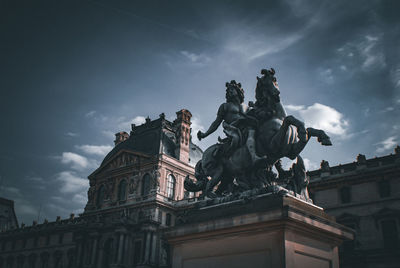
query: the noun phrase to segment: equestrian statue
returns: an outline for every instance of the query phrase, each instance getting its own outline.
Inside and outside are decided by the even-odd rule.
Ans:
[[[327,146],[332,145],[329,137],[323,130],[311,128],[305,128],[304,123],[293,116],[287,115],[280,99],[280,93],[274,68],[261,70],[262,77],[257,77],[257,84],[255,92],[256,103],[249,102],[249,109],[243,107],[244,93],[241,84],[234,80],[226,83],[226,102],[220,105],[216,118],[205,133],[200,131],[196,134],[200,140],[215,132],[221,124],[226,137],[222,139],[218,138],[219,142],[206,149],[202,157],[195,166],[195,174],[196,180],[186,177],[184,184],[186,190],[192,192],[202,191],[202,195],[211,198],[239,193],[250,190],[264,188],[276,184],[280,185],[310,201],[307,190],[308,180],[303,161],[299,154],[305,147],[311,137],[316,137],[321,144]],[[282,168],[281,159],[284,157],[297,161],[290,170],[286,171]],[[279,174],[275,174],[272,170],[274,165]]]

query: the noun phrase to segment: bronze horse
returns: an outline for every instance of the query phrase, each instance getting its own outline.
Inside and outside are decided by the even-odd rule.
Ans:
[[[280,92],[274,75],[276,71],[272,67],[270,71],[265,69],[261,71],[262,77],[257,77],[256,98],[256,103],[249,105],[253,107],[245,114],[251,118],[255,118],[258,123],[256,130],[256,151],[258,156],[265,157],[264,165],[254,165],[247,148],[243,143],[228,157],[218,155],[219,148],[222,144],[215,144],[206,149],[201,160],[196,165],[195,171],[196,183],[187,176],[184,183],[185,189],[192,192],[203,191],[203,195],[213,198],[227,191],[232,192],[234,188],[239,188],[240,191],[263,187],[268,184],[261,174],[266,170],[271,170],[272,167],[280,158],[287,157],[293,160],[297,157],[304,148],[311,137],[317,137],[318,141],[323,145],[332,145],[330,139],[323,130],[311,128],[305,128],[304,123],[292,116],[287,116],[285,111],[280,101]],[[213,191],[214,187],[221,182],[215,193]]]

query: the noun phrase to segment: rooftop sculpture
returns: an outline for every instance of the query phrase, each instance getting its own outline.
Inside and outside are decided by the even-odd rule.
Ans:
[[[216,119],[205,133],[199,131],[197,134],[199,139],[205,138],[216,130],[222,124],[226,138],[219,138],[217,143],[206,149],[201,160],[196,164],[195,171],[196,181],[186,177],[184,185],[187,191],[195,192],[202,191],[202,195],[211,198],[247,195],[252,193],[282,190],[290,191],[307,201],[312,202],[308,195],[307,188],[309,179],[306,174],[304,163],[300,154],[312,137],[316,137],[321,144],[327,146],[332,145],[329,137],[323,130],[311,128],[305,128],[304,123],[293,116],[287,115],[280,101],[280,93],[274,68],[261,70],[262,77],[257,77],[257,82],[255,98],[255,103],[249,101],[249,109],[245,110],[242,105],[244,98],[244,91],[239,83],[234,80],[226,83],[226,102],[220,105]],[[297,161],[290,170],[283,170],[281,163],[283,156]],[[279,174],[273,172],[274,165]]]

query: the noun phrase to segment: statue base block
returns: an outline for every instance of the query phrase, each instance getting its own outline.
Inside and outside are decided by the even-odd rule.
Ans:
[[[172,267],[177,268],[258,267],[339,267],[338,252],[338,246],[344,239],[353,239],[353,231],[335,222],[334,218],[326,214],[323,209],[286,194],[277,194],[269,193],[250,198],[199,208],[188,209],[180,217],[180,223],[166,231],[165,235],[172,249]]]

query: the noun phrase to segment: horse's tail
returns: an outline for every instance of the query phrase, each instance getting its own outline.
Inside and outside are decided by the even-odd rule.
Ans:
[[[208,178],[204,171],[202,167],[202,160],[199,160],[196,165],[195,168],[195,176],[197,180],[196,183],[194,180],[190,179],[189,175],[187,175],[184,181],[184,189],[188,191],[193,192],[203,191],[205,188],[208,181]]]

